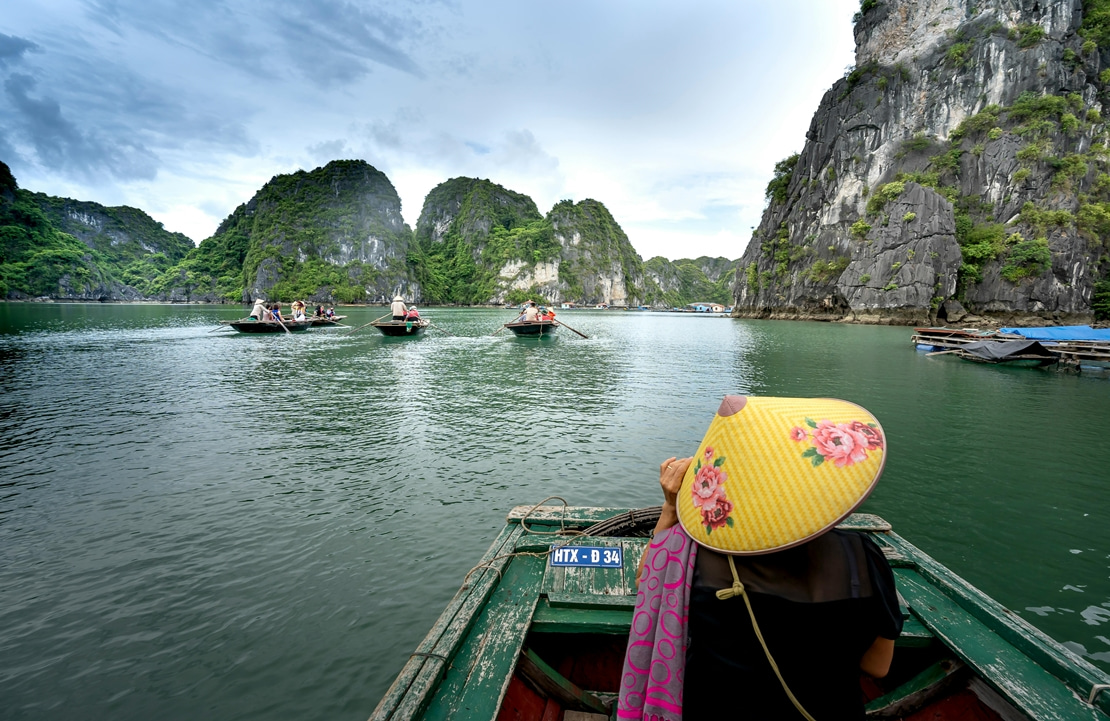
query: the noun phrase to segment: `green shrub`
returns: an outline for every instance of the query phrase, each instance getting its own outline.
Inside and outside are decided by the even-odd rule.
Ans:
[[[929,149],[932,144],[932,140],[926,136],[924,132],[920,131],[915,133],[912,137],[903,141],[898,152],[902,155],[912,152],[919,152]]]
[[[1106,48],[1110,46],[1110,3],[1105,0],[1083,0],[1083,19],[1078,33],[1088,41],[1096,43],[1100,47]]]
[[[1037,276],[1051,269],[1051,252],[1046,238],[1038,238],[1031,241],[1022,240],[1014,245],[1009,254],[1006,261],[1001,270],[1001,275],[1012,283],[1016,283],[1025,278]]]
[[[774,168],[774,178],[768,183],[765,193],[765,197],[775,203],[785,203],[788,196],[788,188],[795,167],[799,159],[800,155],[796,153],[778,162]]]
[[[1103,280],[1098,282],[1094,286],[1094,292],[1092,298],[1092,310],[1096,321],[1103,321],[1110,320],[1110,280]]]
[[[1037,141],[1029,143],[1016,153],[1016,157],[1018,161],[1024,164],[1029,165],[1035,164],[1043,158],[1048,149],[1048,145],[1047,141]]]
[[[911,211],[906,213],[903,217],[903,222],[912,222],[916,217],[916,213]]]
[[[865,218],[860,218],[851,226],[850,230],[851,234],[857,238],[862,239],[866,238],[867,234],[872,230],[872,226],[866,222]]]
[[[975,115],[964,119],[956,129],[949,135],[954,139],[958,139],[968,135],[987,131],[996,126],[998,122],[999,115],[1002,110],[1000,106],[993,104],[986,107],[981,111]]]
[[[1045,29],[1039,25],[1033,24],[1022,24],[1015,28],[1017,37],[1016,40],[1019,48],[1026,49],[1034,47],[1045,37]]]
[[[1097,44],[1092,40],[1086,40],[1081,47],[1081,52],[1085,55],[1091,55],[1095,53],[1097,49]]]
[[[1110,203],[1082,203],[1079,207],[1076,214],[1076,224],[1079,230],[1085,235],[1099,240],[1105,244],[1106,239],[1110,239]]]
[[[752,262],[747,266],[746,271],[747,284],[752,293],[758,293],[760,287],[759,276],[756,263]]]
[[[1017,183],[1023,182],[1029,178],[1031,174],[1031,170],[1027,168],[1020,168],[1019,170],[1015,171],[1012,177],[1013,181]]]
[[[969,42],[958,42],[950,46],[946,54],[946,63],[950,66],[956,68],[962,68],[971,61],[970,52],[973,45]]]
[[[891,281],[887,285],[882,288],[883,291],[888,291],[895,290],[899,287],[896,282]]]
[[[938,173],[942,175],[948,172],[955,172],[959,170],[961,157],[963,152],[960,148],[956,147],[944,153],[936,155],[931,158],[931,165]]]
[[[904,192],[905,186],[903,181],[895,181],[878,187],[872,195],[867,205],[867,212],[870,214],[876,214],[882,211],[887,202],[897,199]]]
[[[1086,116],[1086,121],[1093,124],[1102,123],[1100,111],[1096,108],[1092,108],[1087,111]]]
[[[988,139],[993,141],[999,139],[1003,136],[1004,132],[1002,128],[998,127],[994,127],[989,130],[988,135]]]
[[[1060,124],[1063,131],[1070,136],[1074,136],[1079,128],[1079,122],[1075,115],[1071,113],[1064,113],[1061,117]]]
[[[871,276],[868,274],[862,274],[859,280],[861,284],[865,284],[869,282],[871,280]]]
[[[871,10],[879,5],[878,0],[861,0],[860,9],[853,17],[853,24],[857,23]]]
[[[827,282],[839,277],[842,272],[846,269],[850,262],[848,257],[842,256],[831,261],[817,260],[811,267],[808,272],[809,278],[815,282]]]

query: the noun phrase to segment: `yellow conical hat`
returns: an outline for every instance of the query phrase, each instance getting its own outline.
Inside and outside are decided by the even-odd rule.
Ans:
[[[699,544],[724,553],[751,555],[766,553],[796,545],[823,533],[845,518],[870,494],[880,476],[885,460],[885,437],[876,419],[862,407],[843,400],[821,399],[725,396],[684,478],[677,500],[678,519],[688,534]]]

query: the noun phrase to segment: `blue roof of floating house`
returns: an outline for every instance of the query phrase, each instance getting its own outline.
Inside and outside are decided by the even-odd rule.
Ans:
[[[1020,335],[1030,340],[1047,341],[1110,341],[1110,329],[1094,329],[1087,325],[1043,327],[1033,328],[1001,328],[1000,332]]]

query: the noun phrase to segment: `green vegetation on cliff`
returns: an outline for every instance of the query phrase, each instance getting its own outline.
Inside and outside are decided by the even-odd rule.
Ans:
[[[241,302],[257,295],[276,300],[304,299],[313,302],[361,302],[386,300],[397,292],[424,303],[480,304],[536,298],[583,303],[615,302],[681,305],[696,301],[727,302],[735,265],[723,258],[670,261],[655,259],[649,275],[623,230],[602,203],[592,199],[558,202],[544,218],[529,197],[481,179],[453,178],[428,193],[415,233],[402,223],[398,194],[386,176],[362,161],[336,161],[315,170],[276,176],[223,221],[216,233],[196,247],[184,236],[168,232],[141,211],[47,196],[18,189],[6,166],[0,167],[0,295],[42,295],[60,298],[152,298],[177,301]]]
[[[428,193],[415,233],[415,243],[407,256],[426,302],[473,304],[488,302],[497,292],[499,271],[509,261],[517,260],[527,263],[541,263],[559,257],[560,246],[554,239],[550,223],[542,217],[531,199],[486,180],[459,177],[444,182]],[[446,222],[446,229],[438,230]]]
[[[20,189],[6,164],[0,162],[0,298],[10,295],[75,297],[93,299],[125,293],[128,285],[135,296],[151,295],[157,278],[184,256],[193,243],[184,235],[169,232],[142,211],[128,207],[108,207],[93,203],[49,196]]]
[[[735,281],[738,261],[704,256],[694,259],[681,259],[671,262],[659,255],[645,262],[644,267],[649,275],[669,281],[667,285],[674,283],[670,290],[648,291],[646,300],[672,308],[698,302],[713,302],[727,306],[732,304],[732,286]]]

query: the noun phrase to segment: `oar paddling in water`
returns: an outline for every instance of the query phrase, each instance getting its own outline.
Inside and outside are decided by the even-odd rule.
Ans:
[[[377,318],[370,322],[353,329],[344,335],[350,335],[354,333],[379,321],[391,314],[387,314]]]
[[[553,320],[553,322],[564,327],[573,332],[586,339],[589,337],[579,331],[560,321]]]

